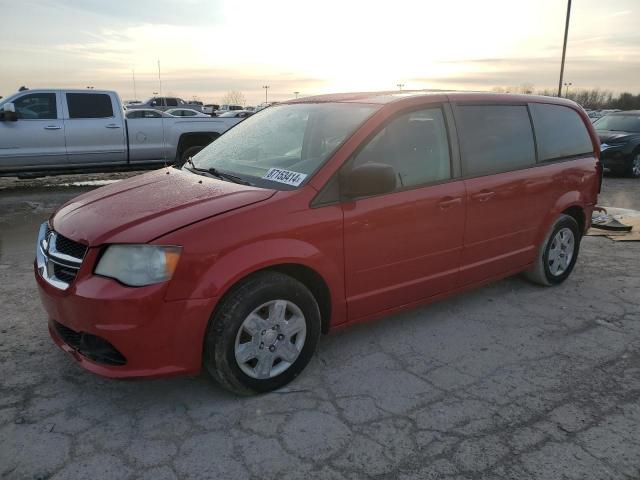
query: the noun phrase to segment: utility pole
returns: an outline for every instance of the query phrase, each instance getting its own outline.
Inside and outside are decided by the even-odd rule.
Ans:
[[[162,91],[161,72],[160,65],[160,61],[159,58],[157,63],[158,65],[158,70],[159,88],[159,92],[161,98],[162,96]]]
[[[400,83],[396,85],[399,89],[400,93],[402,90],[402,89],[405,85],[406,84]]]
[[[569,87],[573,84],[570,82],[566,82],[564,83],[565,89],[565,98],[568,98],[568,93]]]
[[[263,87],[261,87],[265,89],[265,104],[268,103],[268,89],[271,87],[268,85],[263,85]]]
[[[571,0],[567,0],[567,10],[565,28],[562,55],[560,74],[559,82],[558,87],[558,97],[562,97],[562,88],[565,62],[568,33],[570,19],[571,5]]]
[[[300,92],[298,91],[294,91],[296,92],[293,92],[295,96],[296,100],[297,99]]]
[[[137,93],[135,77],[135,70],[132,70],[133,85],[134,91],[134,100],[137,100]]]

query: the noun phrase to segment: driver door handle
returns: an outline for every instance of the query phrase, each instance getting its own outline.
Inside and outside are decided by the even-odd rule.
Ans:
[[[120,125],[114,124],[109,124],[104,128],[115,129],[120,128]]]
[[[44,127],[45,130],[58,130],[62,129],[62,126],[54,125],[49,125]]]

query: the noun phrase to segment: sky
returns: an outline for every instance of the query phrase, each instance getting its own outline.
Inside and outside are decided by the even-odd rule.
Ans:
[[[0,95],[12,94],[21,84],[31,88],[83,88],[87,86],[118,91],[123,99],[146,99],[159,90],[158,60],[161,64],[162,94],[219,103],[227,91],[241,91],[250,105],[266,100],[263,86],[268,84],[268,100],[288,100],[298,91],[300,96],[343,91],[394,90],[401,83],[404,89],[442,89],[489,90],[495,87],[532,84],[536,90],[557,88],[566,10],[566,0],[425,0],[417,1],[296,0],[0,0]],[[595,88],[640,93],[640,30],[636,27],[640,9],[640,0],[573,0],[564,81],[573,83],[571,88]]]

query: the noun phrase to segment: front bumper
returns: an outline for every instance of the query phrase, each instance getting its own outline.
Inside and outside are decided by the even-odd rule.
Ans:
[[[126,287],[113,280],[82,272],[86,267],[86,261],[75,280],[66,291],[56,288],[42,278],[35,264],[35,274],[41,299],[49,319],[49,330],[52,338],[59,347],[70,354],[83,368],[100,375],[113,378],[154,377],[184,374],[197,374],[201,368],[204,334],[216,299],[208,299],[164,301],[167,283],[138,288]],[[123,358],[125,362],[116,362],[108,360],[117,357],[106,357],[95,354],[95,345],[104,347],[107,343]],[[83,342],[75,341],[74,335],[84,336]]]
[[[622,169],[628,166],[628,165],[631,160],[631,156],[630,152],[626,152],[624,146],[615,146],[610,146],[601,152],[601,161],[604,168],[611,169]]]

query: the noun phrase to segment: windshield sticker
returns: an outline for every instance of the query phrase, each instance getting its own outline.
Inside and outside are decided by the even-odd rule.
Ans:
[[[300,173],[283,169],[274,168],[270,168],[267,172],[262,178],[265,179],[294,186],[299,186],[304,180],[308,175]]]

